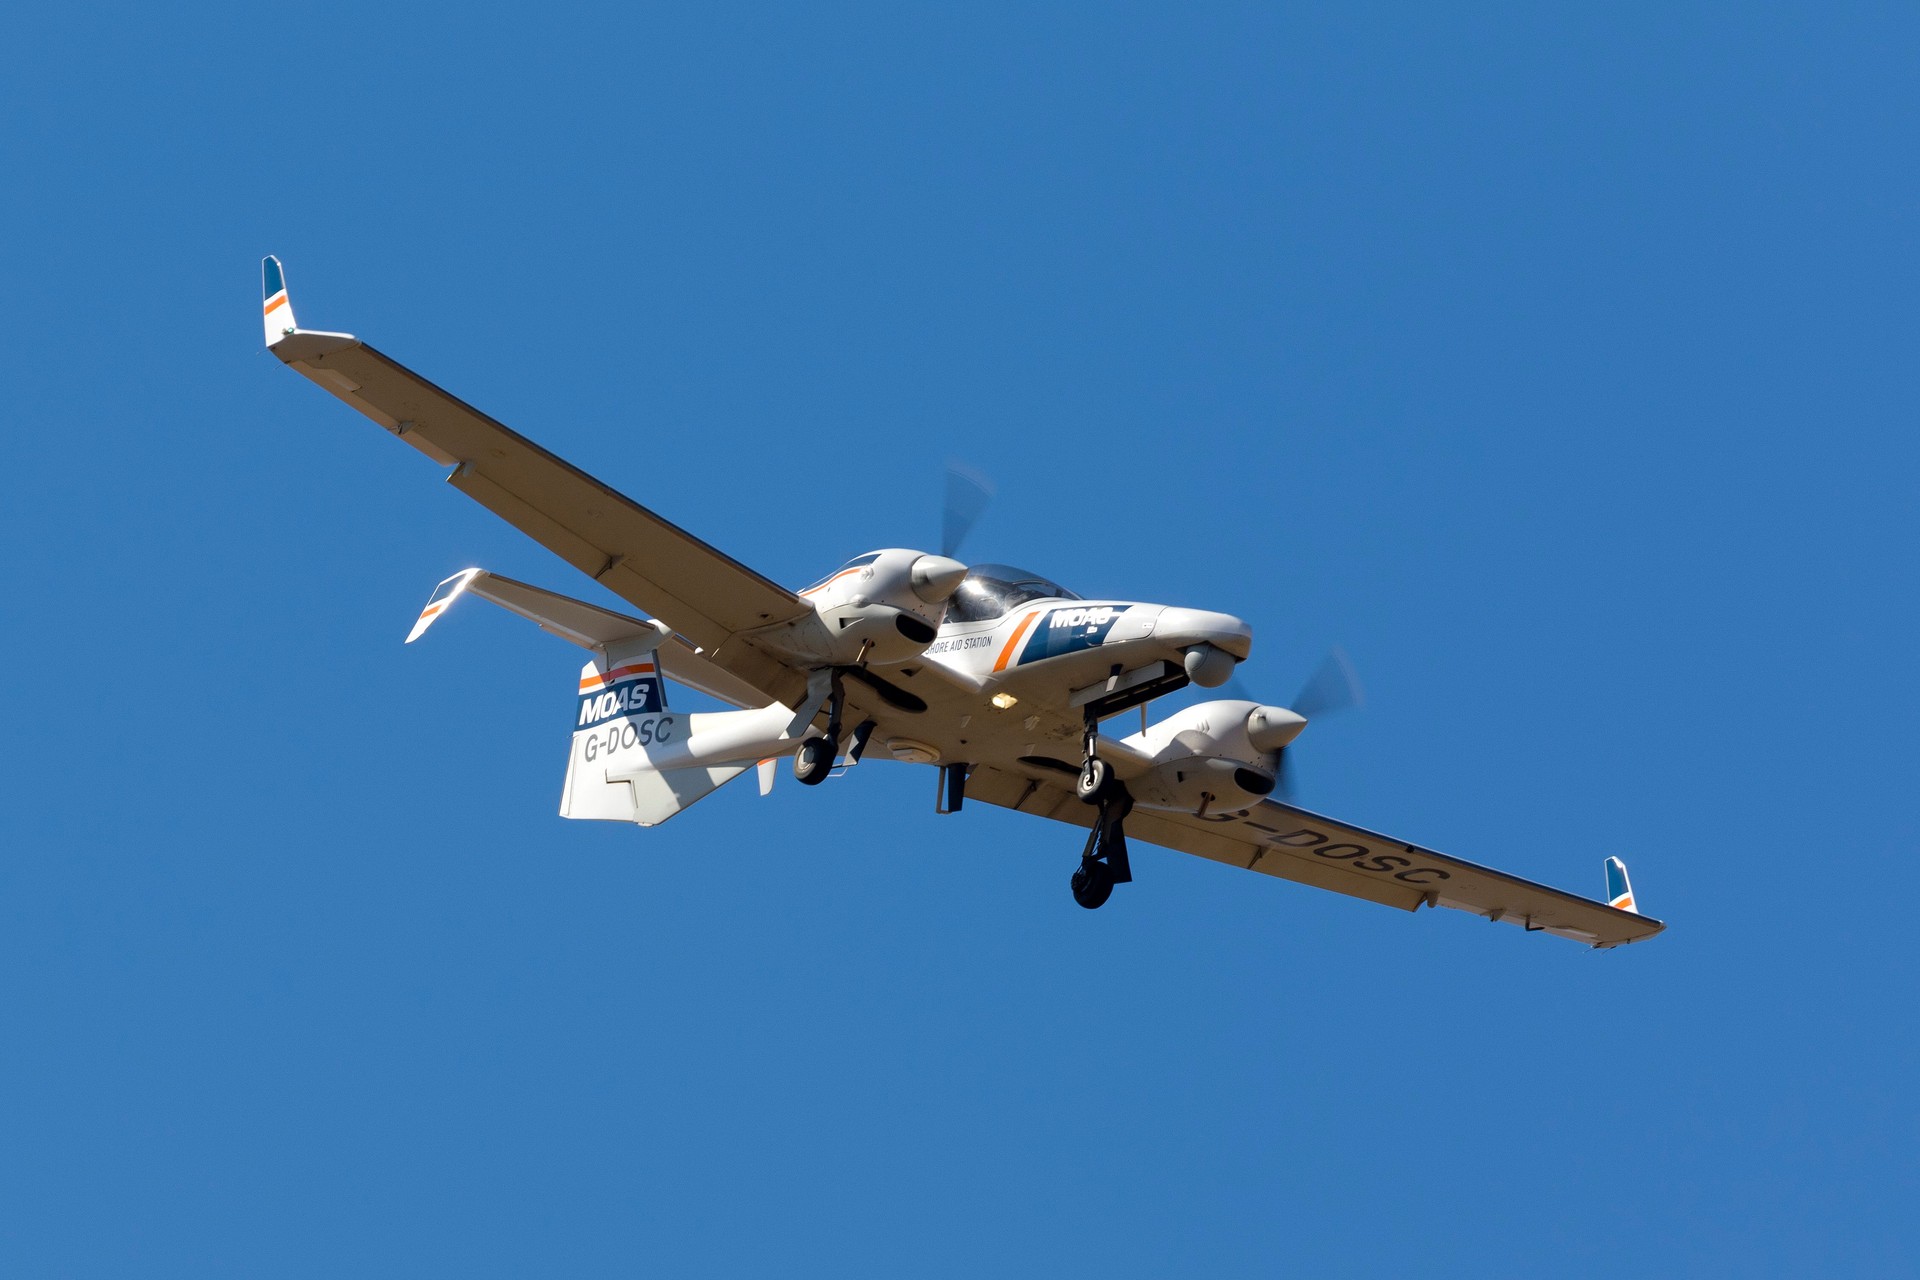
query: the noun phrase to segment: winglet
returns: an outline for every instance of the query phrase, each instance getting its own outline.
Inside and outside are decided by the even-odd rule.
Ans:
[[[1637,909],[1627,870],[1623,861],[1617,857],[1609,856],[1605,860],[1607,899],[1609,905],[1615,908],[1640,914]]]
[[[282,264],[276,256],[269,255],[262,259],[263,315],[264,336],[268,348],[285,363],[295,364],[359,344],[352,334],[299,330],[291,305]],[[323,382],[334,395],[342,395],[342,390]],[[349,402],[366,411],[366,406],[345,395]]]
[[[262,261],[263,297],[263,320],[266,346],[271,347],[296,330],[297,326],[286,287],[283,267],[277,257],[268,254]]]
[[[446,579],[436,586],[427,604],[413,626],[405,641],[409,644],[420,638],[456,598],[465,591],[475,578],[485,573],[482,568],[468,568]]]

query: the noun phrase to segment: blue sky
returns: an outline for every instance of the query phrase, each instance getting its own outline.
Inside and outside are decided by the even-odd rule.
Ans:
[[[1916,123],[1920,23],[1909,6],[1191,6],[1063,8],[341,6],[43,7],[11,17],[0,229],[7,247],[6,774],[0,918],[0,1270],[21,1275],[1484,1274],[1911,1274],[1916,1237],[1913,865]],[[1444,912],[1405,915],[1164,852],[1136,852],[1136,882],[1092,914],[1068,899],[1075,834],[998,810],[935,818],[930,772],[883,764],[816,790],[730,788],[667,826],[644,832],[556,818],[577,653],[509,617],[471,605],[412,648],[399,643],[435,581],[470,563],[588,595],[595,587],[438,482],[437,470],[259,351],[257,259],[282,254],[304,324],[351,330],[775,578],[799,586],[861,549],[937,542],[940,464],[958,456],[999,482],[968,553],[1044,569],[1083,592],[1229,610],[1257,628],[1246,683],[1278,700],[1337,642],[1364,674],[1370,705],[1301,740],[1307,803],[1365,825],[1590,894],[1618,852],[1666,935],[1608,955]]]

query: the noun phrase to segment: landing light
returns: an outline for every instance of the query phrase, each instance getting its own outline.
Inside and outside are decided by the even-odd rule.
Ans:
[[[1006,692],[994,694],[990,701],[999,709],[1008,709],[1016,705],[1018,700],[1016,696]]]

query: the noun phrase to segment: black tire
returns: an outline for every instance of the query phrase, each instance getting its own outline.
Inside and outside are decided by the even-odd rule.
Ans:
[[[817,785],[826,779],[834,764],[835,748],[830,739],[823,737],[814,737],[806,740],[794,757],[793,771],[797,780],[804,785]]]
[[[1097,909],[1107,901],[1113,891],[1114,885],[1111,870],[1105,863],[1092,860],[1083,860],[1071,877],[1071,887],[1075,903],[1086,909]]]
[[[1099,802],[1101,795],[1105,792],[1112,777],[1111,767],[1105,760],[1093,756],[1085,762],[1076,782],[1076,794],[1083,802],[1091,804]]]

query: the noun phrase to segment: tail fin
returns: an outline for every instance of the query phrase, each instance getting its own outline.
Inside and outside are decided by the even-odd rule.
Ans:
[[[262,260],[263,295],[263,320],[266,346],[271,347],[298,328],[288,295],[282,265],[276,256],[269,255]]]
[[[1610,856],[1605,859],[1605,864],[1608,904],[1615,908],[1639,914],[1626,867],[1623,861],[1617,857]]]
[[[662,638],[656,635],[603,646],[581,670],[575,727],[559,813],[566,818],[623,821],[650,827],[664,821],[752,767],[744,764],[697,765],[660,769],[648,756],[689,734],[689,718],[668,713],[663,679],[654,652]]]
[[[798,743],[828,694],[827,683],[809,684],[809,699],[797,712],[781,704],[761,705],[762,695],[675,636],[666,625],[635,618],[473,568],[453,575],[437,586],[406,639],[414,642],[463,594],[489,600],[590,652],[593,657],[580,671],[573,736],[559,813],[564,817],[630,822],[650,826],[666,820],[753,766],[754,761]],[[680,714],[667,711],[665,677],[744,708],[735,712]],[[771,769],[762,767],[762,792],[771,784]]]

